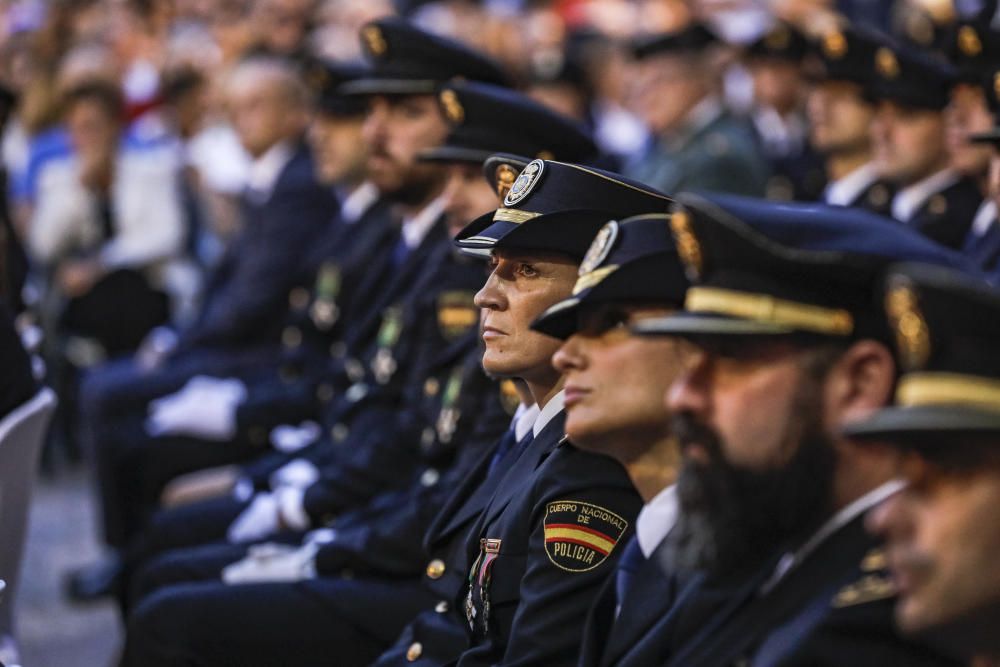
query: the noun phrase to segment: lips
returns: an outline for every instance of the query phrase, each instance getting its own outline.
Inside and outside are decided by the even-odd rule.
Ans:
[[[500,337],[507,335],[504,331],[488,325],[485,325],[483,329],[482,337],[484,341],[489,342],[490,340],[494,340]]]
[[[564,387],[564,406],[568,409],[584,400],[589,391],[589,390],[578,386],[568,385]]]

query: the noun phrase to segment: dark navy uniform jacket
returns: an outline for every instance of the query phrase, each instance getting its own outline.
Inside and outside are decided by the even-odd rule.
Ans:
[[[960,664],[937,654],[927,647],[901,638],[893,623],[894,589],[887,572],[884,554],[877,540],[865,531],[862,516],[858,516],[833,534],[767,593],[761,593],[761,586],[774,571],[774,560],[748,580],[751,585],[738,589],[703,623],[698,633],[685,640],[668,660],[660,664],[689,667],[728,666],[736,664],[770,667],[798,665],[822,666],[883,667],[890,665],[924,666]]]
[[[907,223],[928,237],[949,248],[960,249],[965,241],[983,197],[977,186],[971,179],[963,178],[927,199]]]
[[[288,292],[299,273],[301,258],[320,237],[339,208],[336,197],[330,188],[316,181],[312,157],[306,144],[301,142],[279,176],[269,197],[262,202],[245,202],[243,230],[227,249],[219,264],[210,274],[205,290],[206,300],[194,324],[182,334],[181,350],[199,345],[234,345],[276,341]]]
[[[426,570],[428,585],[442,597],[435,609],[420,615],[378,664],[443,664],[457,659],[459,665],[488,664],[575,664],[584,618],[597,589],[613,569],[619,541],[627,540],[641,503],[619,463],[561,444],[565,414],[556,415],[520,455],[514,448],[489,476],[490,457],[483,458],[477,471],[451,499],[428,534],[428,545],[433,557]],[[466,641],[469,647],[458,655]]]

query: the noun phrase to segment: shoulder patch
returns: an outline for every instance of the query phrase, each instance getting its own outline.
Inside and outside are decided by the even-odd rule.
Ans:
[[[602,507],[581,501],[567,500],[547,503],[544,524],[545,550],[551,562],[561,569],[571,572],[585,572],[594,569],[603,563],[612,552],[627,529],[629,523],[620,516]]]
[[[480,312],[474,303],[474,292],[457,290],[441,292],[437,301],[437,315],[440,331],[446,340],[454,340],[479,323]]]

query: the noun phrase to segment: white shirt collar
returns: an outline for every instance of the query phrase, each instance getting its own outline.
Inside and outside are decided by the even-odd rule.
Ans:
[[[552,397],[540,410],[539,414],[533,425],[533,433],[536,438],[549,422],[559,413],[564,409],[564,390],[560,390],[557,394]]]
[[[892,216],[899,221],[908,222],[928,199],[935,194],[942,191],[959,180],[958,173],[950,169],[944,169],[920,181],[898,191],[892,202],[891,208]]]
[[[855,169],[839,179],[827,185],[824,194],[825,203],[832,205],[848,206],[852,204],[861,193],[877,181],[879,177],[878,172],[874,164],[870,162]]]
[[[402,224],[401,234],[408,248],[413,249],[419,245],[442,214],[446,203],[443,197],[438,197],[429,203],[414,216],[403,219]]]
[[[378,198],[379,192],[377,188],[373,183],[366,181],[354,189],[345,197],[341,206],[341,218],[345,224],[352,224],[361,218],[375,202]]]
[[[252,192],[254,197],[262,201],[268,199],[282,171],[291,159],[293,154],[292,142],[284,141],[274,145],[250,164],[247,180],[248,189]]]
[[[522,440],[533,426],[539,415],[540,410],[536,404],[526,405],[522,403],[519,406],[512,420],[515,433],[515,437],[518,442]]]
[[[998,211],[996,201],[987,198],[980,206],[973,220],[971,231],[972,234],[981,238],[998,219]]]
[[[669,485],[642,507],[636,519],[636,537],[644,557],[649,558],[653,552],[671,530],[676,522],[678,511],[678,504],[675,485]]]
[[[771,590],[784,578],[786,574],[806,559],[826,540],[857,517],[883,501],[903,488],[906,484],[901,480],[892,480],[880,486],[857,499],[840,510],[817,530],[804,545],[794,552],[786,553],[779,562],[772,577],[762,586],[761,591],[764,595]]]

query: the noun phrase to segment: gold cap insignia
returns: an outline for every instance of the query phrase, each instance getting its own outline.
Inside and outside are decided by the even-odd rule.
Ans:
[[[883,78],[890,79],[894,79],[898,77],[900,72],[899,64],[895,54],[888,47],[880,47],[876,53],[876,68],[878,72]]]
[[[465,112],[456,92],[450,89],[446,89],[440,92],[439,99],[446,118],[451,124],[456,125],[462,123],[465,117]]]
[[[504,199],[514,183],[518,175],[517,169],[508,164],[502,164],[495,170],[495,189],[499,198]]]
[[[374,56],[379,57],[385,54],[387,50],[387,45],[381,30],[377,25],[368,25],[363,28],[361,34],[364,43],[369,52]]]
[[[885,306],[890,325],[894,332],[901,364],[904,371],[911,371],[923,368],[930,357],[931,347],[929,330],[918,303],[918,296],[909,279],[901,276],[893,276],[886,295]]]
[[[836,31],[832,31],[824,36],[822,43],[822,48],[825,55],[831,59],[838,60],[844,57],[848,50],[848,43],[843,33]]]
[[[619,222],[612,220],[607,223],[599,230],[580,265],[578,274],[581,276],[593,272],[607,258],[619,234]]]
[[[537,159],[529,163],[521,172],[504,197],[503,204],[508,207],[514,206],[528,195],[539,181],[540,177],[544,170],[544,161]]]
[[[779,26],[765,36],[764,41],[765,46],[770,49],[775,51],[779,51],[787,48],[790,40],[790,34],[788,29],[784,26]]]
[[[957,40],[958,46],[961,53],[967,56],[972,57],[978,56],[982,51],[982,44],[979,35],[972,26],[966,25],[960,28],[958,33]]]
[[[671,214],[669,223],[675,242],[678,254],[685,267],[685,272],[689,280],[693,282],[700,278],[703,268],[703,256],[701,246],[693,231],[690,216],[686,211],[678,211]]]
[[[993,90],[996,98],[1000,101],[1000,71],[998,71],[994,74],[993,83]]]

